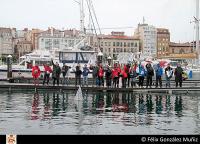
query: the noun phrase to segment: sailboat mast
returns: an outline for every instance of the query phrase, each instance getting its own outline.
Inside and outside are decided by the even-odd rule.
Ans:
[[[199,0],[196,0],[196,45],[197,59],[197,65],[199,65]]]
[[[83,0],[80,0],[80,30],[83,34],[84,32],[84,11]]]

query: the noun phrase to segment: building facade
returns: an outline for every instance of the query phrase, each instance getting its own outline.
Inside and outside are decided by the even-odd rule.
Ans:
[[[42,30],[38,29],[32,29],[31,32],[31,39],[33,51],[34,49],[38,49],[39,48],[38,43],[38,38],[41,32],[44,32]]]
[[[186,61],[190,61],[191,62],[197,58],[197,53],[194,51],[193,44],[188,42],[189,43],[175,43],[171,42],[169,46],[169,54],[170,55],[166,56],[166,58],[174,60]]]
[[[31,41],[19,41],[16,46],[15,53],[18,58],[19,58],[19,57],[32,52],[32,45]]]
[[[134,36],[139,38],[140,40],[141,47],[140,48],[140,52],[145,56],[157,57],[157,29],[153,26],[146,24],[138,24],[138,26],[136,30],[135,31]]]
[[[2,56],[13,55],[14,51],[13,43],[12,30],[9,28],[0,28],[0,56]]]
[[[76,44],[81,41],[81,37],[79,35],[79,31],[75,30],[58,30],[53,28],[49,28],[47,31],[41,32],[38,36],[38,47],[39,49],[43,49],[44,48],[49,50],[56,49],[60,49],[65,48],[72,47]]]
[[[170,33],[168,29],[162,28],[157,28],[157,58],[166,58],[164,57],[169,56],[170,52],[169,53],[170,38]]]
[[[98,44],[100,48],[102,53],[103,53],[105,57],[111,56],[112,58],[116,59],[117,55],[120,53],[127,53],[125,52],[132,53],[130,52],[135,53],[139,52],[139,39],[137,39],[137,38],[124,35],[124,32],[112,32],[111,35],[98,35],[98,37],[93,37],[93,40],[90,41],[90,45],[96,49],[97,51],[98,46]]]

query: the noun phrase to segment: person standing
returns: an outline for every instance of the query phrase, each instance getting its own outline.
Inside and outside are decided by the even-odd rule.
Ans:
[[[68,73],[69,69],[69,65],[68,67],[65,63],[62,68],[63,81],[63,85],[67,84],[68,86],[68,78],[66,77]]]
[[[55,86],[55,81],[57,81],[57,85],[59,86],[59,82],[61,71],[61,69],[57,61],[55,65],[52,59],[53,70],[52,74],[53,82],[53,86]]]
[[[79,63],[76,67],[75,76],[75,86],[77,86],[77,82],[78,80],[80,87],[81,85],[81,76],[82,72],[80,66],[80,65]]]
[[[122,81],[122,88],[126,88],[126,84],[128,75],[127,74],[126,69],[124,69],[121,71]]]
[[[182,86],[182,79],[183,69],[182,69],[180,64],[177,64],[177,68],[176,68],[174,73],[175,77],[176,87],[178,87],[178,83],[181,88]]]
[[[93,77],[92,86],[96,85],[97,86],[98,70],[99,68],[96,63],[95,66],[91,66],[92,74]]]
[[[139,69],[135,71],[138,71],[139,79],[139,87],[143,88],[144,78],[146,74],[146,72],[144,68],[144,65],[143,67],[140,63],[137,69]]]
[[[118,69],[116,65],[114,65],[114,70],[113,68],[112,72],[113,86],[114,87],[116,88],[117,86],[117,82],[119,78],[119,76]]]
[[[106,81],[106,85],[108,88],[111,87],[112,72],[110,67],[111,66],[107,65],[106,74],[105,72]]]
[[[124,71],[126,72],[127,76],[126,81],[128,81],[128,84],[127,82],[129,88],[130,83],[130,73],[129,75],[130,68],[130,64],[128,63],[124,65]],[[123,78],[123,77],[122,76],[122,78]]]
[[[40,69],[38,65],[36,65],[32,67],[32,75],[34,80],[34,84],[36,87],[36,84],[39,85],[39,77],[41,73]]]
[[[99,87],[100,86],[102,86],[100,85],[104,86],[104,79],[103,81],[104,71],[101,63],[98,71]]]
[[[173,70],[170,66],[170,65],[169,63],[165,69],[166,85],[166,89],[168,86],[170,89],[170,81],[173,75]]]
[[[85,64],[83,70],[82,74],[83,76],[83,85],[87,85],[88,88],[88,78],[89,70],[87,66],[87,64]]]
[[[158,81],[161,89],[162,87],[162,80],[163,70],[161,66],[160,68],[160,64],[157,64],[156,71],[156,89],[158,86]]]
[[[154,72],[153,68],[149,62],[146,66],[147,72],[147,80],[146,87],[147,89],[149,85],[150,87],[151,89],[152,83],[152,77],[154,76]]]
[[[44,75],[43,86],[45,83],[47,79],[47,86],[49,83],[50,73],[52,73],[52,70],[50,66],[48,65],[50,64],[44,64],[44,72],[45,70]]]
[[[137,65],[135,64],[136,65],[132,65],[134,66],[130,68],[130,73],[129,71],[130,77],[131,86],[133,89],[133,86],[136,87],[136,82],[137,72],[136,74]]]

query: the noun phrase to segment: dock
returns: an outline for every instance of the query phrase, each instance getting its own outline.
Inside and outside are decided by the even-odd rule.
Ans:
[[[130,88],[117,88],[109,87],[111,88],[104,87],[94,86],[96,87],[90,86],[83,86],[81,87],[83,91],[94,92],[126,92],[145,93],[165,93],[167,94],[182,93],[186,94],[191,93],[200,93],[200,87],[189,87],[173,88],[175,87],[169,88]],[[68,85],[69,86],[63,85],[58,86],[48,85],[41,85],[41,84],[37,86],[38,85],[30,84],[12,83],[5,83],[0,85],[0,92],[1,90],[6,91],[77,91],[79,87],[78,86]]]

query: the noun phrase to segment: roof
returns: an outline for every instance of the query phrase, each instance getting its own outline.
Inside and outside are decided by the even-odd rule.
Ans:
[[[0,27],[0,33],[4,33],[2,32],[7,33],[12,33],[12,30],[10,28],[6,28]]]
[[[69,29],[71,30],[65,30],[64,33],[65,35],[74,36],[74,35],[77,36],[79,35],[80,31],[73,29]]]

